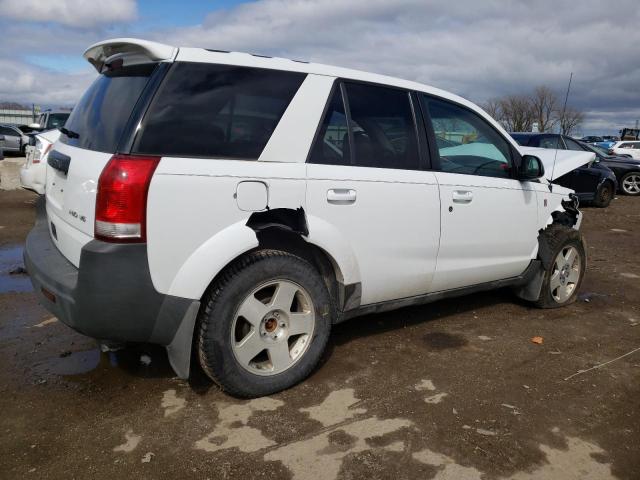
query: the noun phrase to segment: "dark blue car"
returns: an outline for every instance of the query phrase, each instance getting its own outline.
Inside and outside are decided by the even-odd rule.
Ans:
[[[582,202],[589,203],[601,208],[608,207],[618,188],[618,181],[613,171],[599,161],[594,161],[553,180],[557,184],[574,190]],[[510,133],[519,145],[533,147],[566,150],[587,151],[592,152],[584,144],[565,135],[546,133]]]

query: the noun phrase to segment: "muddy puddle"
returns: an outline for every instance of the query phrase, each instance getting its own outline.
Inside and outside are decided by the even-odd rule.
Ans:
[[[88,375],[99,377],[106,377],[110,375],[125,376],[129,374],[134,376],[150,378],[174,376],[165,353],[162,348],[150,345],[141,346],[131,345],[117,351],[102,352],[99,347],[88,350],[71,352],[71,351],[62,352],[58,356],[49,358],[37,366],[37,370],[42,374],[51,374],[69,379],[76,379],[80,380]]]
[[[33,290],[29,277],[24,271],[23,254],[23,245],[11,245],[0,248],[0,294],[11,292],[28,292]]]

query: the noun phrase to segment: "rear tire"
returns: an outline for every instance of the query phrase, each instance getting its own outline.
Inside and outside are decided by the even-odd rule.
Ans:
[[[608,207],[612,200],[614,196],[614,188],[613,184],[609,181],[605,181],[597,190],[595,198],[593,202],[594,206],[600,208],[604,208]]]
[[[533,304],[540,308],[556,308],[568,305],[575,302],[583,279],[586,266],[586,256],[584,243],[580,231],[558,224],[553,224],[540,235],[540,253],[544,256],[543,265],[545,273],[539,298]]]
[[[304,259],[282,251],[264,250],[247,254],[226,269],[212,285],[204,296],[198,319],[197,342],[200,363],[205,373],[225,391],[237,397],[255,397],[267,395],[289,388],[306,378],[319,362],[328,340],[335,312],[327,287],[316,269]]]
[[[640,172],[629,172],[623,176],[620,182],[620,186],[622,191],[625,195],[636,196],[640,195]]]

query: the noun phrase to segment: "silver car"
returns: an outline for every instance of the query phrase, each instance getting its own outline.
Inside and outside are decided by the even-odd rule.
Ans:
[[[28,137],[17,127],[10,125],[0,124],[0,135],[4,135],[4,142],[2,147],[5,153],[12,152],[24,153],[25,146],[28,144]]]

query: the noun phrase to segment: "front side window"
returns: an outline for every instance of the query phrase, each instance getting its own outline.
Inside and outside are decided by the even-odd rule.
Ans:
[[[174,156],[248,159],[258,159],[290,102],[305,78],[305,74],[272,70],[212,64],[178,62],[172,66],[157,93],[143,121],[143,126],[134,143],[133,149],[134,153]]]
[[[406,169],[419,170],[419,161],[416,130],[408,92],[385,87],[359,84],[347,83],[346,88],[350,114],[354,156],[353,163],[358,166],[384,168]]]
[[[509,143],[492,127],[477,114],[453,103],[423,95],[432,124],[440,157],[441,170],[446,172],[464,174],[510,178],[512,165]]]
[[[349,165],[351,162],[349,148],[349,143],[347,123],[342,94],[340,88],[336,88],[329,104],[319,131],[309,159],[310,163],[334,165]]]

